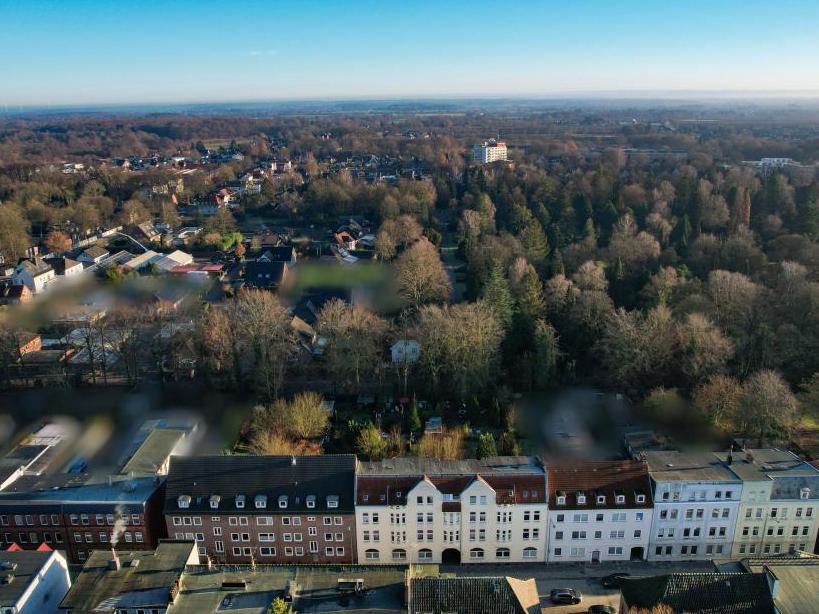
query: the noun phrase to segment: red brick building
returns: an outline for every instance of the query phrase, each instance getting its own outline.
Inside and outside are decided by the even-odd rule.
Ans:
[[[114,540],[118,547],[129,550],[153,549],[164,534],[162,519],[163,484],[155,478],[126,479],[123,475],[109,482],[94,483],[87,481],[87,476],[62,474],[53,478],[19,479],[0,494],[0,540],[5,548],[15,543],[25,550],[34,550],[43,543],[66,552],[66,559],[72,563],[83,563],[94,549],[110,549]]]
[[[356,539],[354,502],[356,459],[354,455],[325,455],[321,456],[226,456],[172,457],[169,470],[164,511],[168,537],[175,539],[195,539],[201,556],[218,562],[237,563],[293,563],[316,564],[351,563],[356,560]]]

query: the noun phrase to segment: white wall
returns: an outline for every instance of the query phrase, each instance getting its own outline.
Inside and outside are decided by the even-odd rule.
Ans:
[[[652,509],[635,509],[597,508],[592,504],[589,509],[571,510],[563,510],[556,508],[549,510],[549,520],[548,524],[549,538],[548,561],[557,563],[599,560],[604,561],[629,560],[632,553],[632,548],[642,548],[642,558],[646,557],[650,538],[652,519]]]
[[[33,579],[28,589],[18,603],[18,614],[56,614],[60,603],[68,591],[71,584],[66,561],[60,553],[55,551],[42,568],[37,577]]]

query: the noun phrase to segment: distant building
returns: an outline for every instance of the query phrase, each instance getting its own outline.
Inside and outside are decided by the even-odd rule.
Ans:
[[[356,460],[354,455],[324,455],[320,456],[228,456],[172,457],[169,469],[165,505],[165,519],[168,535],[177,539],[196,539],[199,555],[219,562],[250,563],[348,564],[356,560],[356,545],[354,501]]]
[[[60,552],[48,548],[41,551],[7,551],[0,554],[0,612],[7,614],[55,614],[59,604],[68,591],[71,585],[67,562]]]
[[[507,147],[505,142],[498,141],[491,139],[482,143],[473,145],[473,160],[478,163],[483,164],[489,164],[494,162],[507,160]]]
[[[391,355],[391,361],[393,365],[416,363],[419,359],[421,349],[418,341],[412,340],[398,340],[390,347]]]

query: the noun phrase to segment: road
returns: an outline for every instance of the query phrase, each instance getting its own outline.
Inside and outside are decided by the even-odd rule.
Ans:
[[[645,576],[684,572],[700,572],[713,571],[713,565],[706,561],[664,562],[652,562],[639,561],[629,562],[590,564],[526,564],[441,566],[440,571],[444,573],[455,573],[460,576],[510,576],[522,579],[535,578],[542,607],[549,614],[572,614],[586,612],[589,606],[597,604],[606,604],[619,607],[619,591],[603,588],[601,584],[602,577],[614,573],[627,573],[633,576]],[[550,603],[549,594],[552,588],[573,588],[580,591],[583,597],[581,604],[572,606],[555,606]]]

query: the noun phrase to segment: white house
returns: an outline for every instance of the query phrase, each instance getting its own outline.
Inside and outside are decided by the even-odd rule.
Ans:
[[[473,158],[475,162],[482,164],[487,164],[498,161],[503,161],[507,160],[507,147],[505,142],[496,141],[495,139],[491,139],[482,143],[473,145]]]
[[[25,285],[35,294],[41,293],[56,277],[56,273],[52,267],[40,257],[21,260],[15,269],[12,277],[12,281],[15,285],[20,284]]]
[[[727,556],[731,553],[739,507],[744,483],[713,453],[687,453],[676,451],[649,451],[642,453],[648,464],[653,487],[654,509],[648,560],[712,559]]]
[[[7,614],[55,614],[58,610],[58,606],[70,588],[71,582],[65,558],[57,551],[34,551],[0,552],[0,581],[3,585],[0,591],[0,612]]]
[[[359,563],[371,564],[436,563],[440,564],[518,562],[544,561],[547,535],[542,525],[547,514],[546,493],[546,474],[537,460],[529,457],[495,457],[480,460],[444,461],[419,458],[399,458],[375,462],[360,462],[357,476],[356,505],[357,546]]]
[[[644,560],[648,549],[652,518],[651,486],[647,466],[640,461],[601,461],[597,462],[580,462],[569,465],[551,465],[547,467],[549,490],[547,533],[549,534],[547,562],[588,562]]]
[[[391,347],[391,361],[393,365],[408,364],[416,363],[419,359],[421,350],[420,345],[416,340],[397,340]]]
[[[66,257],[45,258],[46,263],[51,266],[57,276],[67,279],[77,277],[84,271],[84,267],[82,263]]]
[[[819,510],[819,470],[787,450],[773,449],[748,449],[744,451],[718,455],[732,473],[742,480],[742,492],[733,540],[732,557],[738,559],[749,557],[774,555],[804,551],[812,552],[817,538]]]
[[[92,246],[82,252],[77,258],[79,261],[93,264],[97,264],[109,256],[109,251],[99,246]]]

